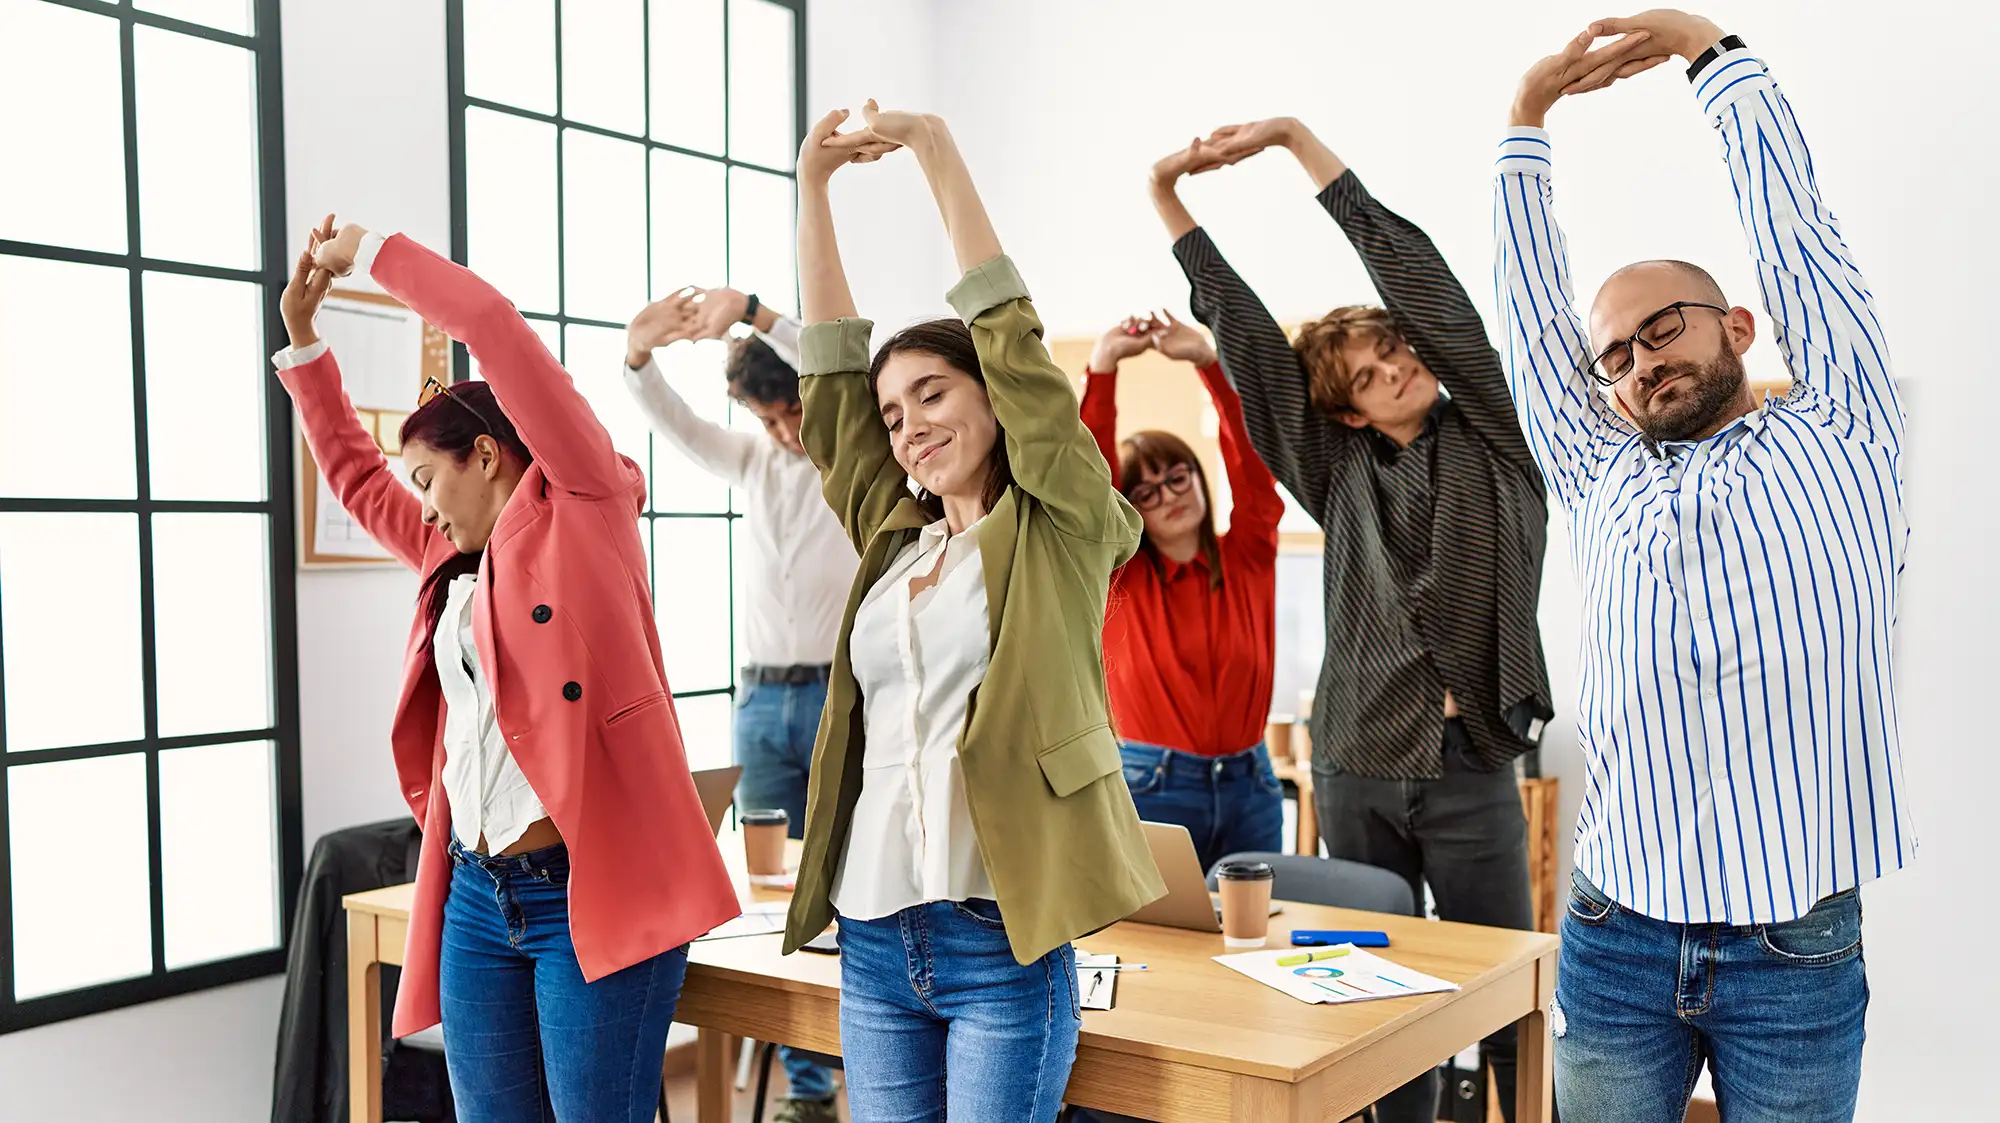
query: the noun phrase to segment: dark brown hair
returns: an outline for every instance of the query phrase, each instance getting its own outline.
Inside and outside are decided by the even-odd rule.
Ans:
[[[1142,430],[1128,435],[1119,444],[1119,485],[1121,492],[1129,499],[1133,491],[1144,483],[1143,474],[1149,470],[1163,475],[1183,463],[1190,468],[1205,500],[1199,535],[1201,552],[1208,563],[1213,587],[1222,583],[1218,536],[1214,529],[1214,502],[1208,479],[1194,450],[1179,436],[1163,430]],[[1158,566],[1163,562],[1154,543],[1142,532],[1141,546]]]
[[[885,363],[897,354],[908,353],[932,355],[976,381],[983,388],[986,384],[969,328],[957,318],[937,318],[910,325],[890,337],[875,354],[868,371],[868,386],[879,402],[878,380]],[[982,495],[982,505],[990,512],[1014,482],[1006,450],[1006,434],[996,421],[995,441],[988,462],[988,473]],[[942,499],[925,491],[917,498],[936,519],[944,517]]]
[[[1377,306],[1354,305],[1337,308],[1317,320],[1304,324],[1292,345],[1308,376],[1309,396],[1314,406],[1329,416],[1353,412],[1351,393],[1354,377],[1341,352],[1350,341],[1373,341],[1385,339],[1398,343],[1404,342],[1404,337],[1388,310]]]
[[[798,373],[763,340],[753,335],[730,342],[724,368],[728,390],[733,397],[768,407],[788,407],[800,405]]]
[[[526,466],[534,457],[501,407],[489,384],[478,380],[451,383],[447,391],[436,395],[406,418],[398,434],[402,445],[421,444],[464,464],[473,452],[477,438],[487,435]],[[420,612],[427,622],[423,644],[428,652],[448,598],[450,584],[457,576],[476,573],[484,550],[452,556],[426,578],[418,594]]]

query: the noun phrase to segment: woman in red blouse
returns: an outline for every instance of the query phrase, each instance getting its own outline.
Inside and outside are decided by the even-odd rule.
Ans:
[[[1262,741],[1273,689],[1275,573],[1279,521],[1283,508],[1274,477],[1250,446],[1239,397],[1225,377],[1213,348],[1196,328],[1165,316],[1125,320],[1100,338],[1089,365],[1081,414],[1145,524],[1141,551],[1114,575],[1103,638],[1109,694],[1129,787],[1143,820],[1186,825],[1205,869],[1232,852],[1282,849],[1282,793]],[[1116,380],[1119,361],[1150,349],[1197,366],[1220,416],[1219,446],[1233,501],[1228,533],[1216,534],[1209,486],[1193,450],[1175,434],[1151,429],[1116,440]]]

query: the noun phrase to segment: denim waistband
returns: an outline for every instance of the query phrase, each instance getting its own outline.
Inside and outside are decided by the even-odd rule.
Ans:
[[[448,844],[448,854],[455,865],[473,865],[493,873],[516,873],[532,875],[553,865],[566,865],[568,861],[566,845],[562,843],[513,855],[494,856],[481,853],[465,846],[455,836]]]
[[[1230,777],[1257,775],[1269,762],[1265,745],[1261,742],[1239,752],[1218,756],[1197,754],[1142,742],[1127,741],[1121,743],[1121,753],[1132,752],[1158,755],[1152,765],[1166,775]]]

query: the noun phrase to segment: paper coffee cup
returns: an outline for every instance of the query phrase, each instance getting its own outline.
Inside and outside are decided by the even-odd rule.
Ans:
[[[744,840],[747,871],[754,878],[781,878],[785,872],[785,845],[790,817],[784,809],[754,809],[741,812],[739,816]]]
[[[1236,861],[1225,863],[1216,870],[1220,898],[1225,947],[1234,948],[1256,948],[1265,946],[1268,937],[1269,909],[1275,872],[1270,864],[1265,862]]]

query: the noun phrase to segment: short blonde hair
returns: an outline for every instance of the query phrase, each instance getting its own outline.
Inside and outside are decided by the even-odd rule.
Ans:
[[[1308,376],[1309,395],[1313,405],[1325,414],[1336,415],[1352,411],[1351,391],[1354,374],[1345,361],[1342,352],[1349,342],[1388,339],[1401,344],[1404,338],[1393,317],[1384,307],[1366,305],[1353,305],[1337,308],[1317,320],[1304,324],[1291,344]]]

